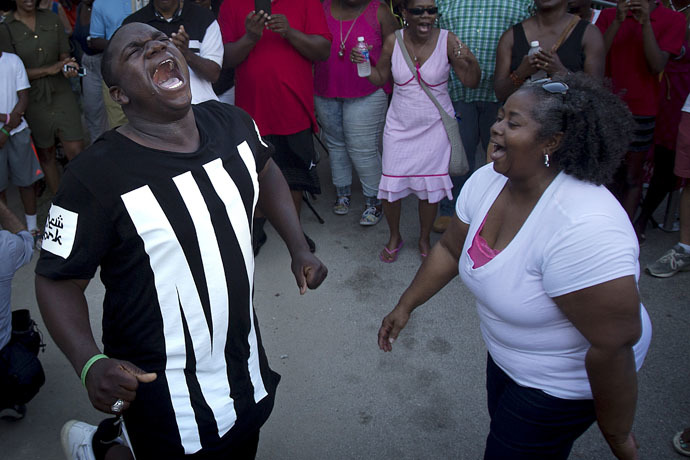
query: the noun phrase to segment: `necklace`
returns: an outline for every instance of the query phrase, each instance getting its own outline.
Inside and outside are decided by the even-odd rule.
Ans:
[[[339,57],[342,58],[344,57],[345,49],[345,44],[357,20],[367,6],[368,5],[364,5],[359,11],[357,15],[354,19],[351,25],[344,38],[342,34],[343,30],[342,29],[342,23],[343,21],[339,19],[340,31],[340,42],[338,54]],[[341,3],[341,9],[342,7],[342,1]]]
[[[677,12],[682,12],[689,8],[690,8],[690,3],[684,7],[680,8],[682,9],[677,9],[674,4],[673,1],[674,0],[670,0],[670,5],[673,10]]]
[[[417,51],[420,51],[421,55],[423,51],[427,44],[427,42],[423,43],[420,47],[419,50],[417,50],[415,45],[410,39],[410,48],[413,59],[416,62],[420,61],[417,57]]]

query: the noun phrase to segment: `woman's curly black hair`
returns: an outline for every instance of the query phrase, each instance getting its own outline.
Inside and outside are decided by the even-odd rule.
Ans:
[[[538,135],[541,140],[547,139],[559,132],[564,133],[558,148],[552,153],[551,166],[581,180],[600,185],[609,183],[622,160],[632,138],[634,123],[632,116],[625,103],[598,80],[583,73],[577,73],[551,79],[564,83],[569,87],[565,94],[547,92],[543,87],[544,81],[526,83],[518,90],[530,92],[536,100],[531,109],[531,115],[541,126]]]

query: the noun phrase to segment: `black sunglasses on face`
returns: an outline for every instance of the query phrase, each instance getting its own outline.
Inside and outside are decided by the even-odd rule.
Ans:
[[[406,10],[411,14],[415,16],[421,16],[425,11],[430,15],[436,15],[438,12],[438,7],[429,7],[427,8],[419,7],[417,8],[407,8]]]

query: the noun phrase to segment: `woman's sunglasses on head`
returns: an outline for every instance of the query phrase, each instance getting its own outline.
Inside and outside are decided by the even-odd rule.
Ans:
[[[566,83],[558,81],[554,81],[549,78],[542,78],[544,79],[537,80],[532,83],[537,84],[541,84],[542,89],[552,94],[559,94],[563,95],[567,94],[569,87]]]
[[[554,81],[550,81],[552,82],[547,82],[542,85],[542,88],[548,92],[554,94],[560,94],[565,96],[569,88],[568,85],[562,82]]]

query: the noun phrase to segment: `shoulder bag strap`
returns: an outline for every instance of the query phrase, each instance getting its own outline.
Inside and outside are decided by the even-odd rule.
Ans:
[[[580,20],[580,16],[575,15],[564,29],[556,42],[552,48],[552,52],[556,52],[567,38],[571,32]]]
[[[416,77],[419,82],[421,87],[437,108],[442,116],[450,116],[443,108],[438,101],[434,96],[418,74],[416,69],[408,52],[404,43],[402,33],[400,29],[395,31],[395,35],[397,40],[403,56],[408,66],[414,77]]]

